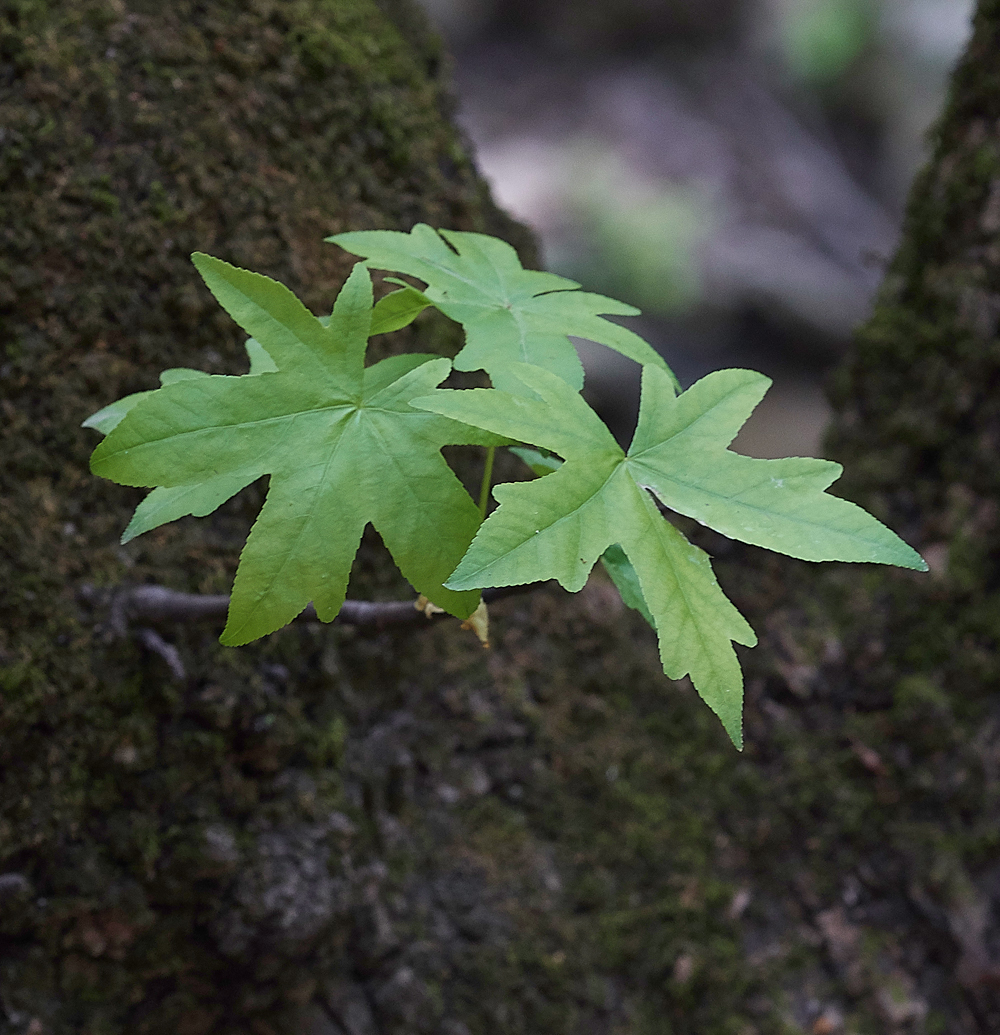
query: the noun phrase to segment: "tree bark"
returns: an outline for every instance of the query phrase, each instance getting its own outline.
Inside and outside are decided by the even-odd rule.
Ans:
[[[495,604],[491,652],[453,623],[399,631],[296,624],[249,648],[225,649],[197,626],[120,631],[82,587],[160,582],[180,592],[225,593],[260,494],[114,547],[137,494],[90,477],[82,418],[173,365],[239,372],[241,337],[198,284],[185,256],[196,247],[286,281],[317,311],[329,305],[348,262],[320,239],[338,229],[430,223],[502,234],[530,253],[529,237],[495,210],[448,121],[439,50],[410,4],[358,0],[155,5],[109,0],[0,4],[0,402],[6,423],[0,535],[0,1033],[308,1032],[317,1035],[536,1033],[854,1031],[988,1033],[1000,1027],[998,617],[998,368],[1000,188],[1000,2],[984,0],[875,313],[836,380],[831,452],[848,466],[839,490],[873,509],[929,556],[931,575],[788,562],[699,533],[724,583],[762,636],[747,662],[747,749],[739,756],[693,690],[663,678],[652,634],[599,576],[575,598],[550,589]],[[377,541],[366,542],[355,573],[358,596],[393,597],[401,588]],[[419,331],[436,348],[454,348],[454,335],[442,321]]]
[[[339,856],[351,839],[350,804],[339,769],[344,727],[325,632],[311,626],[247,651],[224,651],[209,630],[122,628],[99,606],[101,587],[161,581],[178,591],[228,592],[237,551],[261,496],[252,492],[207,522],[182,522],[133,549],[114,545],[136,494],[90,477],[86,458],[96,442],[80,421],[117,395],[155,385],[159,369],[182,364],[233,374],[245,369],[241,336],[200,283],[187,256],[198,248],[285,281],[318,311],[328,310],[352,260],[321,238],[349,227],[408,227],[418,220],[504,235],[534,262],[531,236],[494,207],[452,126],[440,47],[415,4],[397,0],[299,0],[283,3],[4,0],[0,12],[0,397],[4,423],[0,566],[0,1032],[260,1030],[315,998],[320,980],[344,972],[351,917],[379,872],[371,852]],[[359,563],[354,587],[362,597],[404,595],[378,543],[370,542]],[[444,320],[387,347],[453,348],[458,342]]]

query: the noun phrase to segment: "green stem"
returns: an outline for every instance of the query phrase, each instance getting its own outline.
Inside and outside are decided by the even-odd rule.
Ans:
[[[485,464],[480,491],[479,508],[481,519],[485,520],[486,516],[491,485],[495,451],[495,447],[488,447],[486,455]]]

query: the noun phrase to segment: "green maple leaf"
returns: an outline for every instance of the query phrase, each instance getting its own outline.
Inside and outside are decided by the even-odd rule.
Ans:
[[[523,269],[515,250],[507,243],[482,234],[435,229],[420,223],[409,234],[395,231],[363,231],[342,233],[326,239],[365,259],[368,266],[408,274],[427,283],[423,297],[465,328],[466,344],[454,361],[456,369],[467,371],[485,369],[496,387],[518,392],[520,381],[507,375],[512,363],[529,363],[552,371],[577,390],[583,387],[583,367],[567,334],[603,344],[640,363],[656,366],[674,378],[663,360],[650,345],[632,331],[602,318],[600,314],[637,315],[638,309],[600,295],[577,290],[581,285],[550,273]]]
[[[677,397],[669,377],[657,367],[645,366],[639,422],[627,455],[578,393],[552,373],[527,365],[514,365],[509,372],[522,382],[517,395],[496,390],[438,391],[411,404],[552,451],[566,460],[556,471],[532,482],[502,484],[493,489],[500,506],[484,523],[447,585],[456,589],[507,585],[555,578],[569,591],[581,590],[596,560],[611,546],[618,543],[633,568],[656,631],[664,670],[674,680],[687,674],[737,745],[741,746],[742,675],[732,642],[754,646],[754,632],[718,587],[706,553],[692,545],[660,512],[650,492],[668,507],[736,539],[809,560],[870,561],[926,570],[920,555],[860,507],[824,493],[842,471],[834,462],[804,458],[758,460],[732,453],[726,448],[766,391],[770,379],[748,370],[725,370],[711,374]]]
[[[227,472],[218,476],[190,484],[157,487],[140,503],[121,538],[122,545],[150,530],[185,516],[205,517],[246,486],[240,472]],[[397,330],[407,325],[430,303],[415,289],[407,288],[387,294],[375,305],[371,315],[371,336]],[[82,425],[106,435],[116,427],[130,410],[143,399],[151,395],[153,391],[143,391],[123,397],[90,416]],[[250,337],[245,345],[250,363],[250,375],[274,372],[278,369],[271,357],[259,342]],[[161,386],[181,380],[210,376],[205,372],[189,368],[170,368],[160,374]],[[331,317],[320,317],[319,322],[325,327],[329,325]]]
[[[623,601],[626,605],[638,611],[655,630],[656,624],[646,605],[635,569],[620,546],[616,543],[608,547],[601,556],[601,562],[618,590]],[[523,460],[536,476],[542,477],[559,469],[563,462],[559,458],[544,454],[534,448],[511,446],[509,450]]]
[[[252,373],[234,378],[186,371],[102,421],[108,435],[92,454],[92,472],[127,485],[158,486],[140,506],[126,537],[188,513],[206,514],[262,475],[271,475],[267,498],[242,553],[222,642],[236,646],[288,624],[311,600],[321,620],[332,621],[344,601],[351,565],[366,524],[372,522],[410,584],[439,606],[464,619],[477,607],[479,593],[445,588],[442,583],[463,554],[480,522],[478,509],[439,452],[444,444],[497,444],[495,436],[408,406],[409,399],[430,392],[449,373],[450,361],[425,355],[398,355],[364,369],[368,336],[401,319],[396,300],[373,317],[371,281],[360,263],[344,285],[328,322],[316,318],[282,284],[199,253],[193,262],[220,303],[253,338],[248,344]]]

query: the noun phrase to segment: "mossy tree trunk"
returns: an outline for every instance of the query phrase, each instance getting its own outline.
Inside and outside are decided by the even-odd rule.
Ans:
[[[223,650],[210,631],[163,631],[185,673],[151,630],[114,630],[101,603],[105,588],[155,579],[188,590],[225,590],[260,495],[234,504],[210,521],[184,523],[127,550],[115,545],[136,495],[90,477],[86,458],[95,441],[80,421],[117,395],[155,385],[159,369],[184,364],[232,374],[246,369],[240,333],[201,285],[187,256],[198,248],[283,280],[320,312],[328,309],[352,261],[321,238],[355,227],[407,227],[419,220],[502,234],[533,258],[529,234],[494,208],[449,119],[438,45],[415,5],[399,0],[209,0],[163,4],[136,0],[2,0],[0,16],[0,397],[4,432],[0,550],[0,1032],[237,1031],[311,1002],[324,975],[343,973],[352,912],[372,879],[363,862],[337,856],[350,840],[344,787],[337,770],[344,730],[324,634],[305,628],[246,651]],[[362,593],[400,591],[375,543],[368,545],[358,574]],[[443,321],[421,331],[427,348],[454,346]]]
[[[321,312],[348,268],[322,237],[339,229],[427,222],[502,234],[530,253],[530,240],[493,208],[447,119],[434,42],[409,4],[346,0],[188,2],[0,0],[0,406],[5,424],[0,528],[0,1033],[235,1032],[369,1035],[553,1033],[990,1032],[1000,1027],[998,925],[1000,898],[1000,600],[998,596],[1000,225],[1000,2],[984,0],[878,307],[839,377],[831,449],[849,467],[842,491],[874,509],[930,556],[932,576],[790,563],[702,536],[727,587],[762,635],[748,654],[747,750],[739,756],[690,689],[663,679],[651,633],[598,577],[576,598],[545,590],[495,607],[495,648],[487,654],[453,625],[392,634],[297,623],[256,646],[230,651],[196,628],[121,629],[106,607],[109,588],[149,580],[203,593],[226,591],[259,495],[115,547],[137,494],[91,478],[83,417],[174,365],[241,371],[241,336],[200,287],[185,256],[197,247],[282,279]],[[393,595],[402,591],[376,541],[359,558],[354,592]],[[419,333],[428,348],[452,348],[447,327],[431,322]]]

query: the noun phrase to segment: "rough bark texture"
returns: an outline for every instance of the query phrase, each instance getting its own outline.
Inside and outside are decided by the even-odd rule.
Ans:
[[[181,590],[225,591],[259,495],[229,507],[212,521],[165,530],[132,552],[114,545],[135,495],[90,477],[86,462],[94,437],[78,425],[108,399],[154,384],[161,367],[188,364],[219,372],[245,370],[240,334],[200,284],[187,257],[197,247],[286,281],[319,311],[328,309],[351,261],[321,238],[349,227],[406,227],[418,220],[504,234],[533,258],[529,235],[495,209],[448,120],[449,99],[437,75],[442,57],[415,4],[361,0],[155,3],[114,0],[2,0],[0,16],[0,397],[4,426],[0,529],[0,964],[0,1031],[245,1031],[247,1023],[309,999],[325,967],[315,961],[343,957],[351,903],[375,877],[345,859],[326,863],[350,838],[337,762],[343,750],[343,718],[305,631],[248,651],[223,651],[209,633],[116,636],[80,595],[81,587],[160,579]],[[402,590],[373,542],[358,567],[362,594]],[[425,345],[447,349],[456,342],[442,321],[425,330]]]
[[[1000,259],[1000,2],[985,1],[877,309],[838,380],[833,452],[849,466],[843,486],[929,554],[932,576],[788,563],[699,534],[763,640],[748,661],[747,749],[739,756],[690,688],[663,679],[652,634],[599,577],[576,598],[545,590],[495,605],[492,652],[452,624],[395,633],[297,624],[254,647],[229,650],[189,627],[116,635],[98,593],[80,597],[81,586],[157,581],[185,591],[225,592],[256,498],[114,547],[137,495],[89,477],[83,418],[111,398],[151,385],[166,365],[240,370],[240,335],[198,286],[185,255],[197,247],[284,279],[316,308],[328,306],[347,265],[321,238],[335,229],[431,222],[522,237],[492,209],[443,114],[434,43],[404,2],[383,5],[393,23],[366,0],[165,4],[0,2],[0,95],[0,401],[6,426],[0,542],[0,1033],[304,1032],[312,1035],[769,1034],[773,1032],[994,1032],[1000,1025],[1000,735],[997,570]],[[357,565],[362,592],[394,595],[400,589],[374,541]],[[448,349],[447,329],[432,323],[423,333]]]

